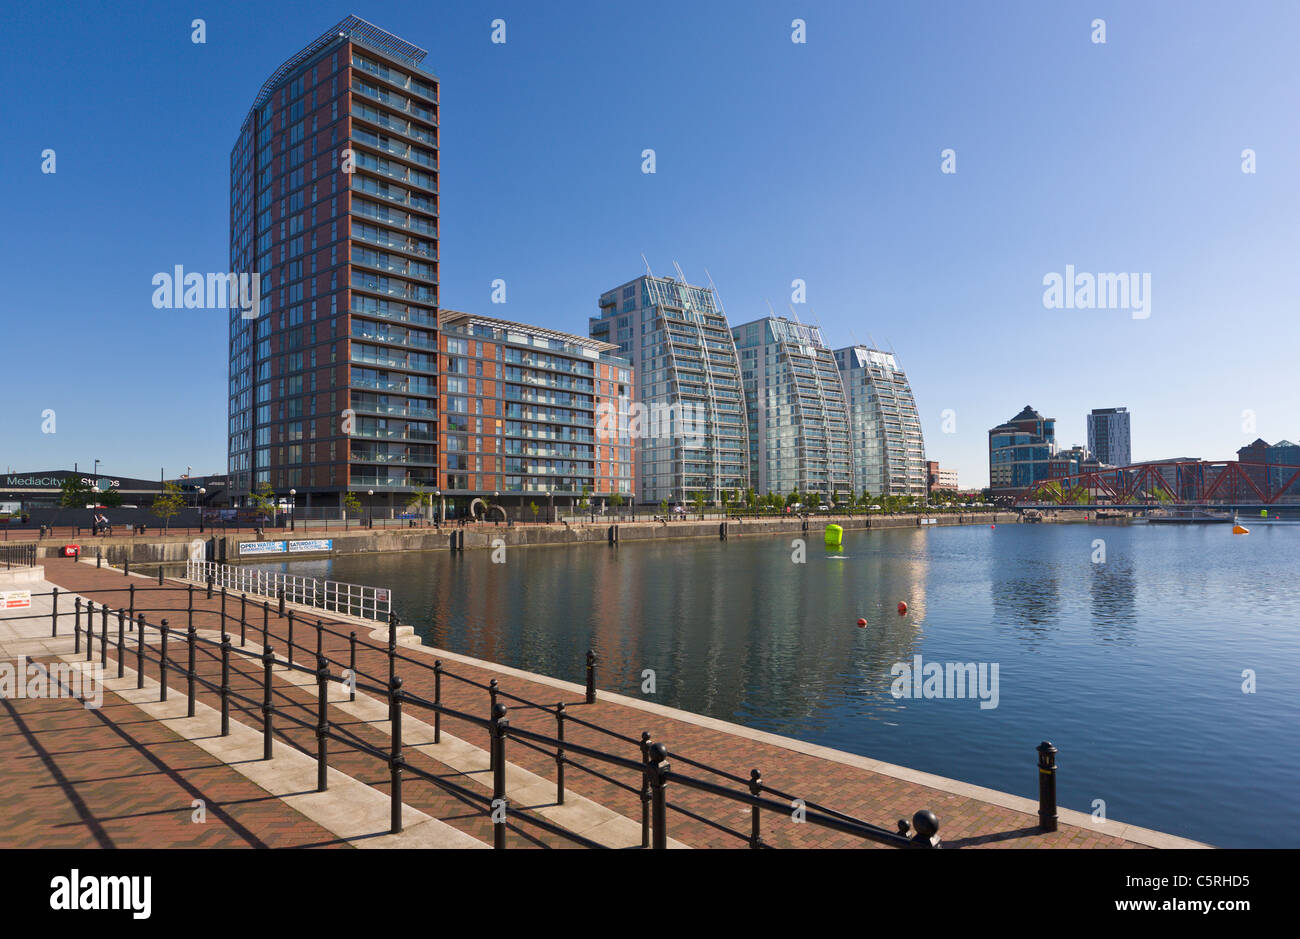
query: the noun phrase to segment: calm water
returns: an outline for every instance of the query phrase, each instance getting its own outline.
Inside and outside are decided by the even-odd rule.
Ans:
[[[510,549],[506,564],[492,564],[488,552],[373,555],[280,565],[295,572],[393,588],[398,615],[438,647],[579,682],[587,647],[599,653],[599,687],[640,696],[643,669],[654,669],[660,703],[1036,799],[1035,745],[1048,738],[1060,749],[1060,804],[1087,812],[1102,798],[1109,817],[1227,846],[1300,847],[1300,804],[1292,797],[1300,777],[1300,528],[1257,527],[1249,536],[1232,536],[1227,526],[1006,525],[849,533],[836,558],[810,539],[806,565],[792,563],[789,537]],[[998,663],[999,706],[983,710],[975,699],[895,699],[890,668],[918,654],[927,662]],[[1257,693],[1241,691],[1246,668],[1257,673]],[[1093,564],[1094,539],[1105,539],[1106,561]],[[895,611],[901,599],[911,608],[904,618]],[[901,816],[922,806],[897,806]]]

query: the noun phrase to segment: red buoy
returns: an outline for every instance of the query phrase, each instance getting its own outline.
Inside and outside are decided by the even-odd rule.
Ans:
[[[900,601],[897,607],[898,613],[901,615],[906,615],[908,608],[906,602]]]
[[[990,527],[991,529],[995,529],[996,527],[996,525],[995,524],[991,524]]]
[[[867,627],[867,622],[865,618],[859,618],[856,624],[860,627]]]

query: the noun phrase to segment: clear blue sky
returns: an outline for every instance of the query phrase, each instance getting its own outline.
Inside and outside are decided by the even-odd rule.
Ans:
[[[351,12],[430,50],[425,63],[442,81],[442,304],[583,333],[601,292],[642,273],[642,251],[661,274],[677,260],[692,281],[712,274],[733,324],[788,306],[793,278],[808,283],[801,317],[818,321],[834,346],[871,339],[897,352],[917,393],[930,458],[958,468],[964,485],[987,483],[987,430],[1028,404],[1057,419],[1062,444],[1084,443],[1087,410],[1117,404],[1132,409],[1135,460],[1179,455],[1225,458],[1255,437],[1300,439],[1297,325],[1300,9],[1296,3],[1090,2],[549,2],[22,4],[6,11],[5,142],[0,162],[5,211],[0,469],[29,470],[91,465],[121,476],[225,471],[227,358],[224,313],[153,309],[151,276],[179,264],[202,273],[228,269],[228,154],[263,79],[298,48]],[[1137,321],[1123,310],[1045,310],[1042,278],[1071,264],[1080,272],[1150,272],[1151,318]],[[508,304],[490,304],[490,282],[507,280]],[[190,42],[190,20],[206,18],[207,44]],[[507,44],[489,42],[493,18],[507,20]],[[794,17],[807,20],[807,44],[789,41]],[[957,174],[940,173],[942,149],[957,151]],[[657,174],[641,173],[642,149],[657,150]],[[40,173],[43,149],[57,151],[57,174]],[[55,409],[57,433],[41,434],[41,411]],[[1091,42],[1093,18],[1106,19],[1106,45]],[[1257,152],[1257,174],[1240,172],[1244,148]],[[942,433],[943,410],[956,411],[956,434]],[[1256,412],[1256,431],[1242,430],[1245,409]]]

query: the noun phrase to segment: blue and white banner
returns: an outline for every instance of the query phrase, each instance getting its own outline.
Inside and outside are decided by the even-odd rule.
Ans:
[[[308,540],[292,541],[288,543],[288,551],[291,553],[302,552],[327,552],[332,551],[332,539],[327,539],[323,540]]]
[[[284,553],[286,550],[286,543],[282,541],[268,541],[264,542],[239,543],[239,551],[241,555],[255,555]]]

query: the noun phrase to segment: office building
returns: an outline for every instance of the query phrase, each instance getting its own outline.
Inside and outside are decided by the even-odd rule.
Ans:
[[[927,461],[927,491],[932,492],[937,489],[942,490],[951,490],[955,491],[959,489],[958,472],[954,469],[942,468],[939,463],[934,461]]]
[[[1057,450],[1055,435],[1055,419],[1045,418],[1027,404],[1024,409],[1009,421],[989,431],[989,453],[990,487],[994,495],[1011,495],[1020,493],[1050,476],[1050,462]]]
[[[842,381],[833,353],[825,343],[819,328],[771,315],[731,329],[739,357],[747,409],[751,482],[759,494],[817,493],[823,501],[839,501],[855,488],[850,447],[848,409]]]
[[[616,354],[630,362],[635,378],[633,401],[643,419],[633,421],[636,450],[636,500],[642,504],[691,503],[698,497],[715,504],[724,490],[737,500],[750,485],[749,450],[745,404],[735,343],[714,290],[689,284],[682,278],[646,275],[604,293],[599,299],[600,314],[589,321],[590,337],[618,346]]]
[[[852,464],[855,488],[860,495],[864,490],[874,496],[909,496],[923,501],[928,492],[928,477],[923,434],[912,390],[894,355],[862,346],[850,346],[833,351],[841,377],[849,410]]]
[[[1087,449],[1101,464],[1112,466],[1127,466],[1131,464],[1130,416],[1126,407],[1095,409],[1087,416]]]
[[[339,507],[346,492],[374,493],[372,507],[400,506],[408,493],[439,482],[437,441],[438,169],[438,80],[420,67],[425,51],[358,18],[348,17],[287,60],[261,85],[231,153],[231,271],[260,274],[260,305],[251,319],[238,309],[230,310],[229,479],[236,504],[265,482],[281,500],[293,489],[298,507]]]

